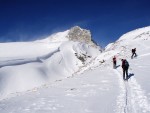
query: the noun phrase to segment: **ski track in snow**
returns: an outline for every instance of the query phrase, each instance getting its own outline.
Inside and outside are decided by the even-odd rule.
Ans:
[[[142,89],[139,78],[131,75],[127,81],[123,81],[121,66],[116,69],[113,69],[109,66],[113,63],[110,60],[111,56],[117,54],[121,58],[129,58],[130,54],[130,49],[135,46],[140,50],[138,56],[142,61],[145,57],[150,56],[150,50],[149,44],[139,39],[145,36],[144,40],[148,40],[148,37],[143,33],[135,37],[134,37],[131,32],[131,36],[126,34],[121,38],[123,39],[128,38],[132,38],[129,40],[125,40],[123,44],[123,40],[119,40],[115,42],[111,52],[104,55],[101,60],[104,58],[107,61],[98,65],[94,65],[95,62],[99,62],[99,60],[96,60],[96,57],[92,59],[82,66],[75,73],[68,77],[63,79],[59,79],[54,82],[50,84],[46,84],[42,86],[25,92],[19,93],[14,94],[14,97],[10,98],[0,101],[0,113],[150,113],[150,102],[147,97],[145,91]],[[29,63],[41,63],[50,58],[54,54],[62,50],[57,46],[54,50],[45,55],[41,56],[25,58],[8,58],[4,60],[0,61],[0,67],[21,65]],[[78,50],[75,45],[73,48],[74,52],[80,52],[85,54],[83,51],[87,49],[85,45],[81,45]],[[134,65],[137,67],[145,69],[145,68],[149,68],[149,65],[138,65],[137,61]],[[58,63],[61,65],[64,57],[61,58]],[[132,37],[138,41],[133,42]],[[62,43],[62,41],[56,40],[56,42]],[[67,49],[70,46],[66,46]],[[131,45],[130,46],[130,41],[131,41]]]
[[[122,75],[118,70],[114,70],[114,71],[118,76],[120,88],[121,89],[120,91],[120,95],[118,96],[117,103],[117,113],[150,113],[150,105],[147,100],[148,100],[144,93],[144,92],[141,87],[137,82],[135,78],[136,77],[132,77],[127,81],[123,81],[123,79]]]
[[[114,70],[114,71],[118,77],[120,89],[120,94],[117,99],[117,104],[116,113],[127,113],[127,108],[128,102],[127,98],[128,100],[127,96],[128,96],[127,92],[128,94],[127,89],[125,83],[124,83],[120,74],[118,71]]]

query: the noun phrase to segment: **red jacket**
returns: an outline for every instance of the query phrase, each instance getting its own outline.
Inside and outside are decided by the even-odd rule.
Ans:
[[[114,56],[113,61],[116,61],[116,57],[115,58]]]

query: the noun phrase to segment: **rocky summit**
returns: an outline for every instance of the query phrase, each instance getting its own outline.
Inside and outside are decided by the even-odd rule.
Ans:
[[[91,43],[92,42],[91,39],[91,32],[90,31],[85,29],[82,29],[78,26],[74,26],[76,27],[72,27],[69,32],[68,35],[69,40],[82,42],[87,43]]]

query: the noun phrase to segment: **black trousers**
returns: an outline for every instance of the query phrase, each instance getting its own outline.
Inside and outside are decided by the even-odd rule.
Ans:
[[[134,57],[132,56],[136,57],[137,56],[136,53],[132,53],[131,59],[132,58]]]
[[[128,68],[124,68],[126,69],[123,69],[123,79],[125,80],[126,79],[127,81],[128,77]],[[125,76],[126,74],[126,78]]]
[[[115,70],[116,66],[116,61],[113,61],[113,67]]]

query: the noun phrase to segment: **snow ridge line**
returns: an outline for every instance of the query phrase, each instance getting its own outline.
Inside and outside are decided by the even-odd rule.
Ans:
[[[60,51],[58,47],[57,49],[52,52],[49,53],[45,55],[34,58],[22,59],[18,59],[10,60],[6,62],[2,63],[0,63],[0,68],[7,66],[11,66],[20,65],[31,63],[37,62],[42,63],[44,59],[45,60],[49,58],[55,54],[56,53]]]

